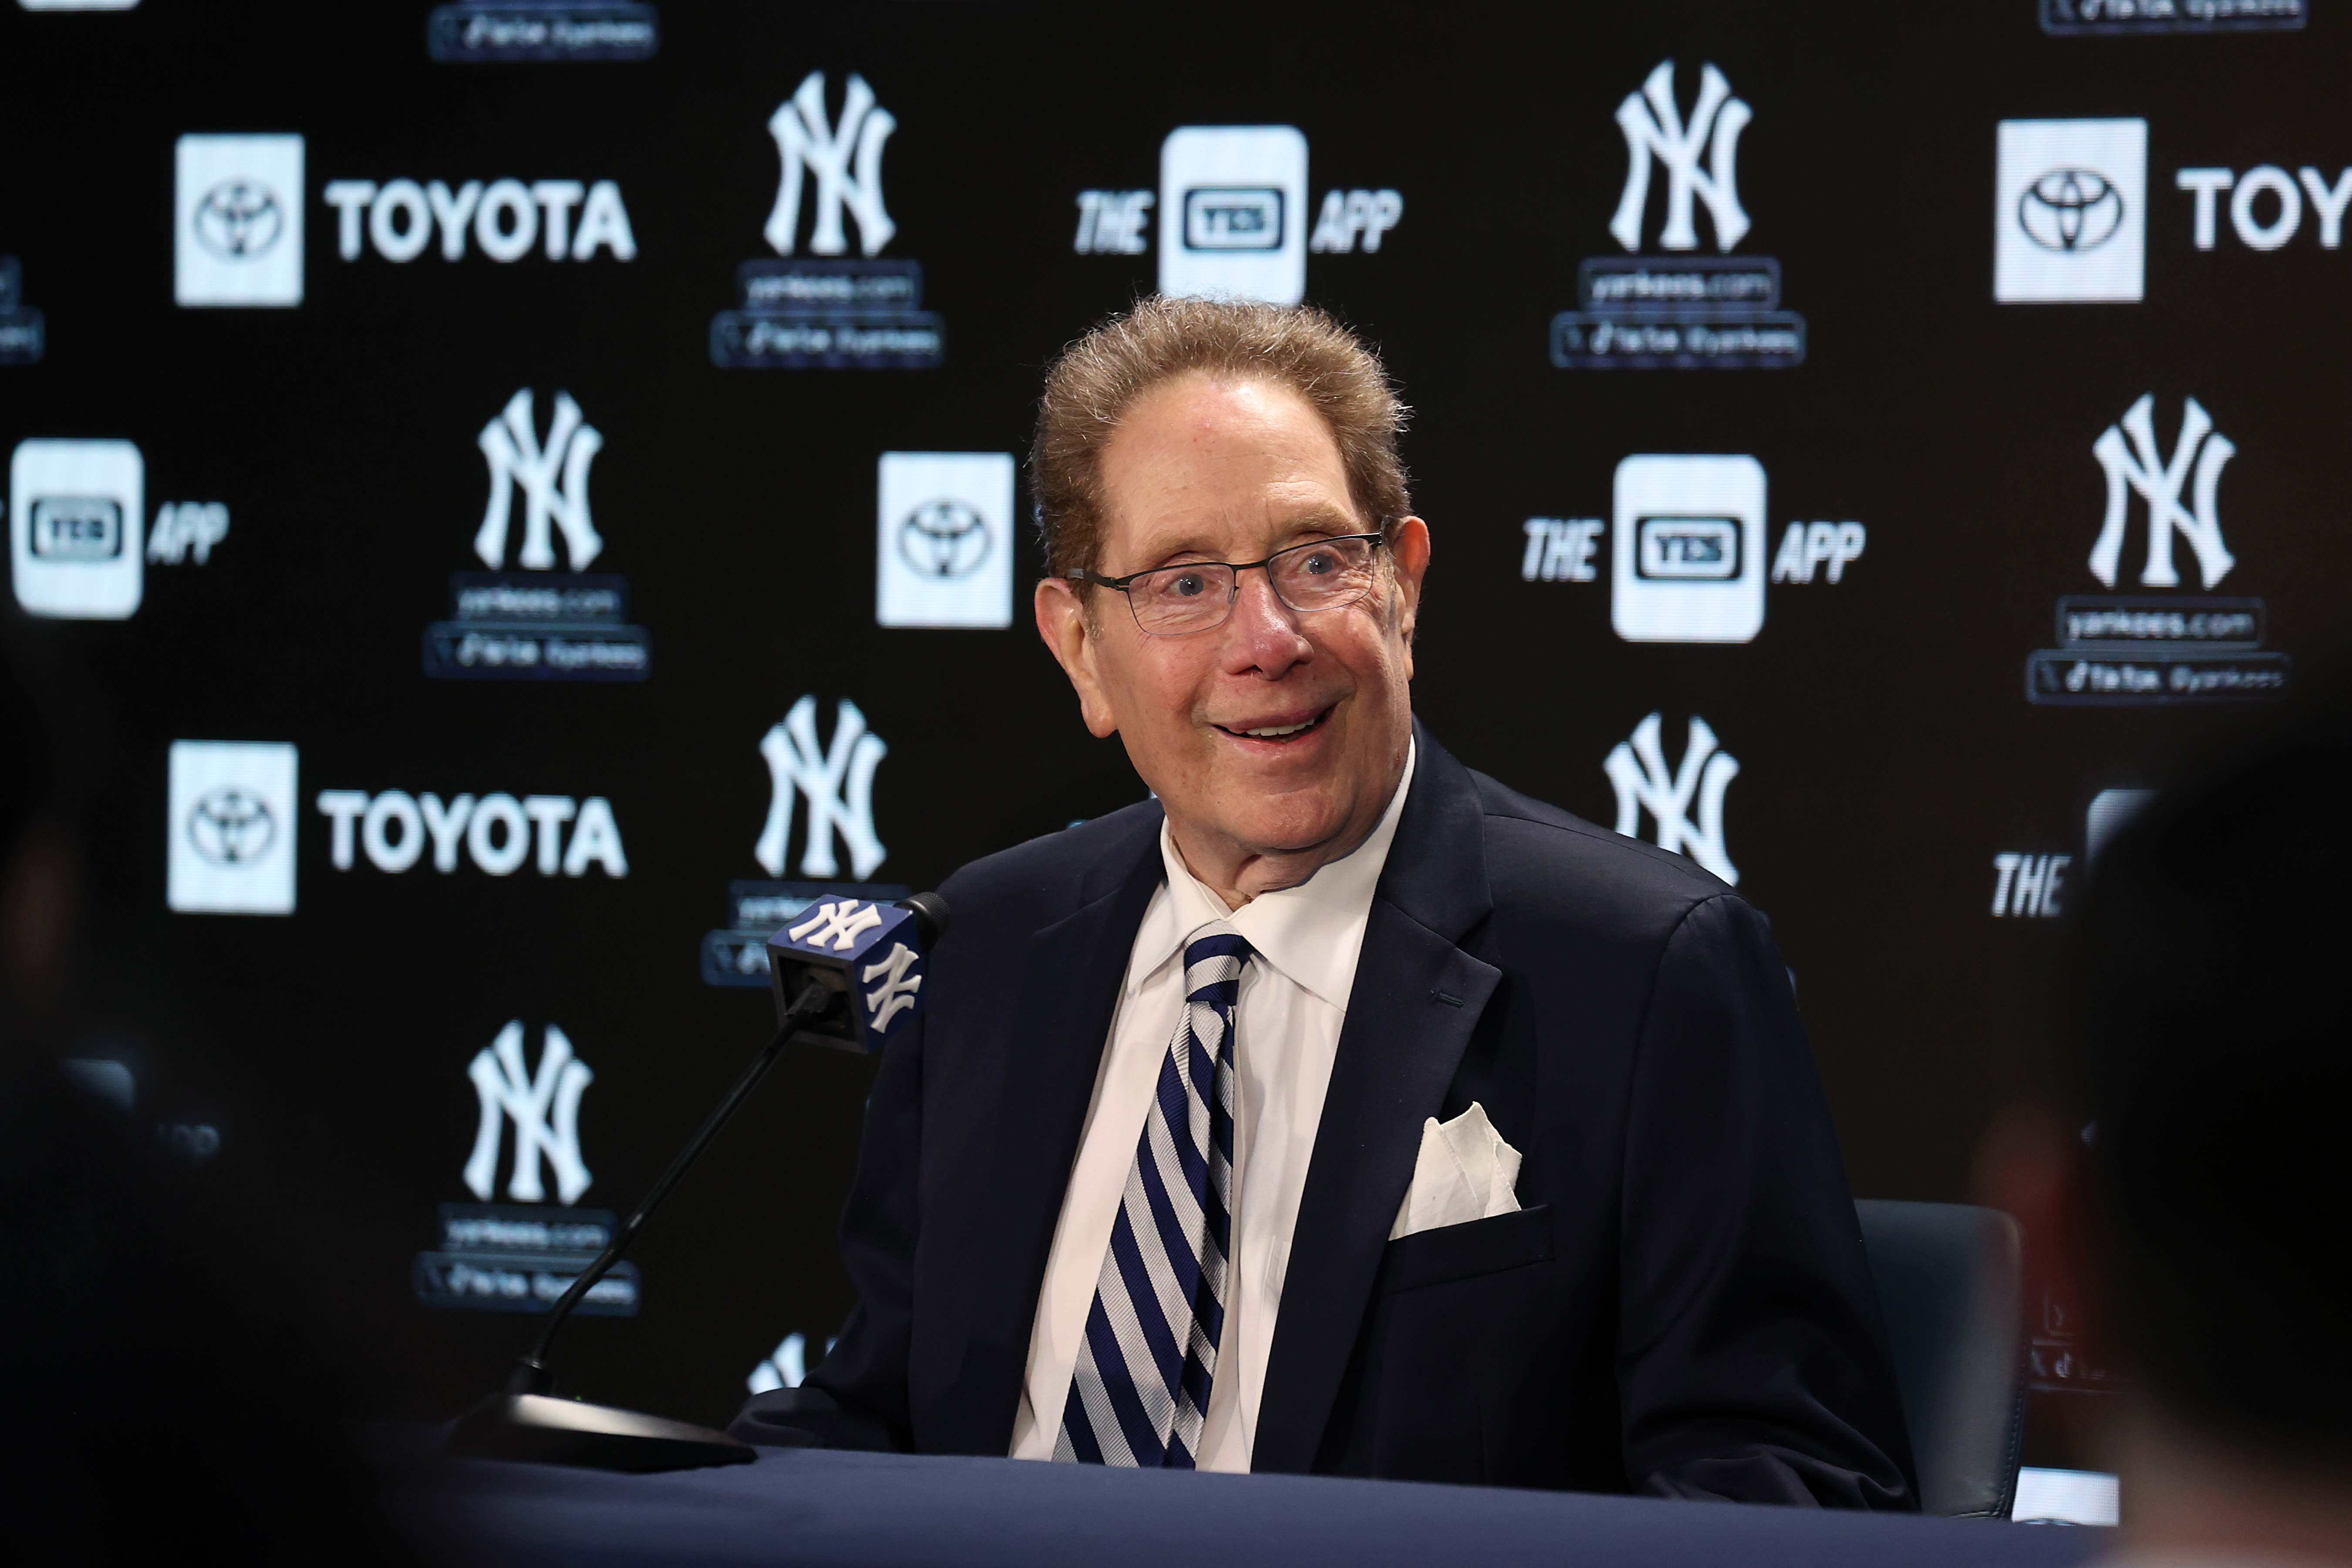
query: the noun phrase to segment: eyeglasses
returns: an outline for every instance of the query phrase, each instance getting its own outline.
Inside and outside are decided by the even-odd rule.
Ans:
[[[1076,569],[1065,574],[1073,583],[1087,584],[1125,593],[1139,629],[1151,636],[1184,636],[1213,629],[1229,619],[1243,572],[1264,567],[1276,599],[1295,613],[1307,613],[1346,607],[1365,598],[1377,584],[1376,551],[1383,540],[1380,531],[1317,540],[1280,551],[1258,562],[1244,563],[1190,562],[1118,577]]]

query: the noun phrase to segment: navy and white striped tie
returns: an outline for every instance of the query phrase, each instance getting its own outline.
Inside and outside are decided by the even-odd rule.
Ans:
[[[1184,1005],[1165,1060],[1101,1269],[1055,1450],[1055,1460],[1151,1468],[1192,1468],[1198,1454],[1224,1317],[1229,1252],[1234,1122],[1233,1022],[1240,976],[1253,952],[1239,932],[1221,921],[1197,931],[1184,948]]]

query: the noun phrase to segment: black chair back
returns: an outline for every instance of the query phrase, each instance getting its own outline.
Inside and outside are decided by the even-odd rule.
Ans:
[[[2008,1517],[2014,1500],[2024,1414],[2021,1232],[2013,1218],[1998,1211],[1969,1205],[1861,1199],[1856,1206],[1889,1339],[1926,1513],[1951,1517]]]

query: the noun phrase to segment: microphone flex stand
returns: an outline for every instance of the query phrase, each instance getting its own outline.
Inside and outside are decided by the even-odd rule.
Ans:
[[[620,1226],[604,1250],[581,1272],[550,1310],[533,1348],[511,1368],[505,1390],[481,1401],[455,1425],[444,1449],[451,1456],[525,1460],[642,1473],[752,1461],[756,1450],[719,1430],[653,1415],[555,1396],[549,1359],[553,1338],[578,1304],[622,1258],[646,1221],[763,1078],[801,1029],[838,1000],[842,993],[822,974],[812,976],[784,1016],[775,1035]]]

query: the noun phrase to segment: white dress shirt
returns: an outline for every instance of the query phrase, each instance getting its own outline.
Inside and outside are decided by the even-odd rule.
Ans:
[[[1153,896],[1137,932],[1048,1258],[1033,1329],[1011,1457],[1051,1459],[1114,1222],[1181,1005],[1184,943],[1203,925],[1224,920],[1249,942],[1256,955],[1243,973],[1235,1011],[1234,1061],[1236,1089],[1231,1262],[1223,1322],[1197,1468],[1248,1471],[1264,1381],[1304,1186],[1373,896],[1413,773],[1414,755],[1410,746],[1404,773],[1381,818],[1361,846],[1297,887],[1259,895],[1236,912],[1189,872],[1164,824],[1160,842],[1167,879]]]

